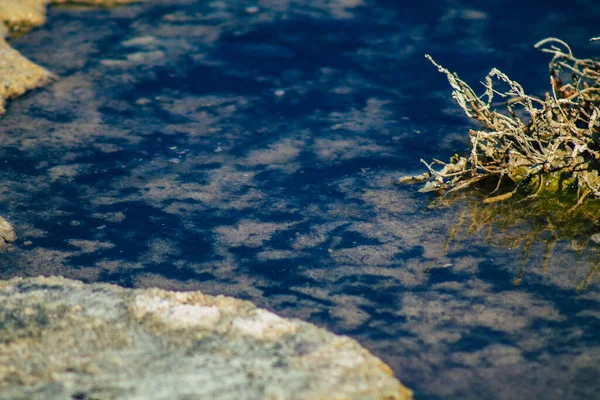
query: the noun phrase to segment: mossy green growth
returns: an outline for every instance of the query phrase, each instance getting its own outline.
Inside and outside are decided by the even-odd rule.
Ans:
[[[560,194],[570,199],[570,202],[577,201],[577,182],[570,172],[565,170],[558,170],[560,171],[555,171],[537,175],[530,180],[527,184],[527,188],[531,191],[535,191],[536,193],[548,195],[549,194]]]

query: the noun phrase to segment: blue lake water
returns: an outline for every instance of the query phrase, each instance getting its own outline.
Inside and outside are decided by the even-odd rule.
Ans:
[[[600,9],[591,2],[422,2],[343,0],[214,1],[154,0],[112,9],[51,7],[47,25],[13,41],[13,46],[60,77],[54,83],[10,103],[0,125],[0,214],[14,223],[20,240],[0,257],[0,277],[59,275],[91,282],[110,282],[129,287],[157,287],[237,296],[289,317],[297,317],[354,338],[391,366],[401,381],[414,390],[416,399],[591,399],[600,391],[600,288],[596,279],[598,246],[592,242],[575,252],[577,238],[560,238],[546,269],[542,267],[546,230],[532,242],[530,258],[523,264],[524,239],[508,243],[506,236],[517,229],[526,239],[530,224],[466,233],[477,206],[462,200],[443,208],[429,208],[431,198],[414,187],[393,185],[399,176],[424,172],[420,159],[446,159],[467,146],[467,131],[474,126],[451,99],[449,84],[423,56],[425,52],[475,86],[495,66],[537,95],[546,91],[548,56],[533,49],[534,42],[549,36],[561,37],[579,57],[600,56],[600,45],[587,42],[599,33]],[[458,238],[443,246],[458,223]]]

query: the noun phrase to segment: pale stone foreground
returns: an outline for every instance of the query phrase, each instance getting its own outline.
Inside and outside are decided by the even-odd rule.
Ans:
[[[389,367],[350,338],[335,335],[313,325],[299,320],[282,318],[249,302],[222,296],[210,296],[197,292],[173,292],[156,289],[128,289],[106,284],[87,284],[58,277],[0,280],[0,399],[69,399],[73,398],[130,399],[373,399],[397,400],[412,398],[411,392],[397,381]]]
[[[66,278],[39,278],[0,280],[0,399],[297,399],[380,399],[390,400],[411,399],[411,392],[396,380],[390,368],[351,339],[333,334],[300,320],[289,320],[255,307],[252,303],[221,296],[215,297],[196,292],[169,292],[156,289],[134,290],[103,284],[86,285]],[[27,30],[45,23],[46,4],[69,2],[64,0],[0,0],[0,114],[4,112],[4,101],[48,82],[53,74],[24,57],[4,40],[11,32]],[[0,217],[0,244],[17,239],[11,224]],[[114,5],[132,0],[79,0],[91,4]]]

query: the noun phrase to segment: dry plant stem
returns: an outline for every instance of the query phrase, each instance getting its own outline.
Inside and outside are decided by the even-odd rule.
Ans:
[[[588,285],[593,279],[594,275],[596,275],[600,269],[600,260],[597,260],[597,263],[589,270],[584,279],[580,284],[579,283],[576,290],[581,291],[585,290]]]
[[[493,193],[501,191],[501,180],[513,182],[513,192],[501,193],[488,199],[489,203],[509,199],[517,189],[538,176],[540,184],[533,196],[537,195],[551,186],[548,182],[559,177],[570,181],[574,189],[578,187],[587,189],[578,192],[583,198],[589,194],[600,199],[600,178],[598,174],[600,155],[600,62],[590,59],[577,59],[566,43],[556,38],[546,38],[534,46],[552,55],[549,67],[550,75],[550,90],[543,99],[526,94],[522,86],[497,69],[492,69],[482,83],[485,89],[484,93],[478,97],[473,89],[456,75],[435,62],[431,56],[425,55],[447,78],[453,90],[452,96],[467,115],[481,123],[483,129],[469,132],[471,147],[469,154],[462,157],[455,155],[448,164],[435,159],[431,164],[423,161],[429,173],[414,177],[401,179],[399,183],[421,181],[428,177],[428,181],[421,191],[435,191],[445,193],[466,188],[486,178],[494,178],[499,181]],[[492,103],[495,96],[501,97],[507,108],[502,112],[492,109]],[[570,83],[563,83],[566,74],[570,76]],[[435,169],[434,165],[442,165],[442,169]]]

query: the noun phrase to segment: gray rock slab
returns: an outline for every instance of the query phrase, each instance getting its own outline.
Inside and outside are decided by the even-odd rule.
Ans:
[[[223,296],[209,296],[199,292],[177,292],[154,289],[128,289],[106,284],[87,284],[58,277],[0,280],[0,399],[313,399],[376,399],[395,400],[412,398],[412,393],[397,381],[389,367],[350,338],[335,335],[313,325],[296,319],[285,319],[245,301]]]

